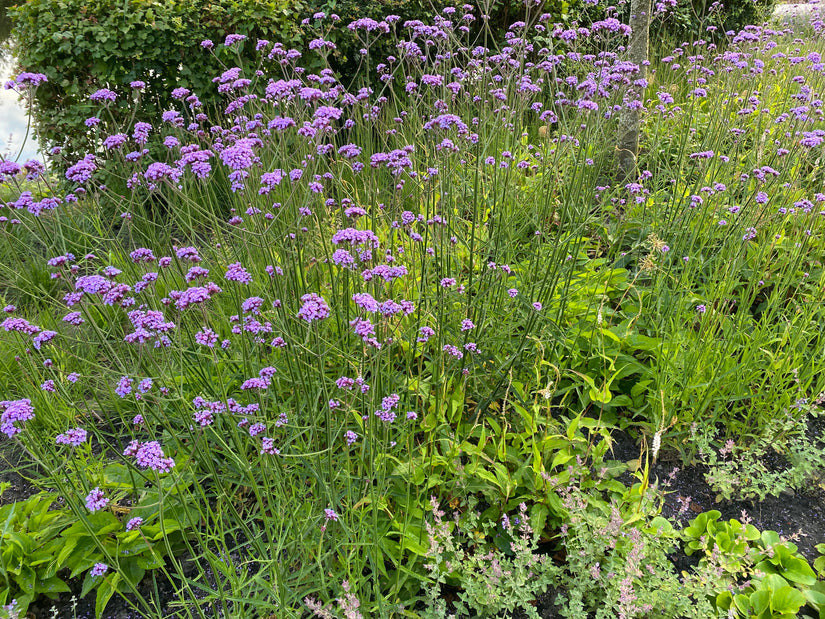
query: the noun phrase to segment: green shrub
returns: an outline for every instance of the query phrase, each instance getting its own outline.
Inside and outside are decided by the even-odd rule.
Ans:
[[[775,0],[728,0],[721,2],[706,0],[691,0],[687,2],[680,2],[655,29],[655,34],[658,39],[678,42],[700,38],[715,39],[727,31],[738,31],[751,24],[759,25],[769,16],[776,2]],[[708,32],[707,27],[715,27],[716,31]]]
[[[172,107],[171,89],[184,86],[200,94],[204,109],[208,111],[219,103],[220,97],[211,86],[210,77],[238,63],[238,47],[229,49],[220,44],[228,33],[248,34],[249,40],[239,54],[244,57],[253,55],[256,38],[279,40],[287,45],[298,40],[297,22],[307,9],[301,0],[185,0],[173,3],[160,0],[128,0],[122,3],[111,0],[32,0],[10,10],[17,44],[18,59],[21,69],[45,73],[49,81],[38,88],[32,110],[41,143],[46,147],[62,146],[67,159],[87,153],[93,133],[83,124],[98,108],[87,96],[99,88],[125,89],[133,81],[143,81],[147,86],[140,92],[141,106],[124,97],[108,110],[116,123],[147,120]],[[214,53],[206,53],[199,44],[206,39],[216,39]]]
[[[469,3],[490,18],[486,20],[463,21],[462,16],[467,12],[461,9],[464,2],[448,0],[406,0],[370,2],[360,2],[356,0],[306,0],[311,14],[322,12],[328,15],[337,14],[344,25],[362,18],[382,19],[390,14],[399,15],[401,24],[411,19],[430,23],[436,15],[442,14],[456,24],[465,24],[468,28],[467,39],[474,44],[482,44],[486,40],[488,45],[494,42],[501,44],[504,40],[504,34],[512,22],[525,19],[527,10],[522,0],[497,0]],[[356,34],[344,27],[331,30],[329,39],[337,46],[330,57],[331,65],[341,74],[343,83],[348,84],[356,72],[362,60],[361,49],[366,47]],[[580,4],[575,0],[571,3],[558,0],[544,1],[538,9],[531,5],[530,14],[536,16],[543,12],[553,14],[552,22],[566,20],[571,5]],[[392,44],[386,40],[370,46],[371,57],[382,59],[394,52]],[[443,11],[448,7],[455,7],[455,13]]]
[[[256,39],[272,39],[303,49],[316,34],[302,20],[320,12],[328,16],[337,15],[344,25],[365,17],[380,19],[392,12],[400,16],[401,20],[430,20],[447,6],[458,5],[452,20],[461,22],[461,5],[447,0],[404,0],[400,2],[360,3],[354,0],[217,0],[185,0],[176,4],[152,0],[129,0],[121,4],[112,0],[30,0],[11,10],[21,70],[44,72],[50,81],[39,88],[31,109],[40,141],[46,148],[61,146],[66,160],[74,160],[94,148],[96,133],[83,125],[97,107],[87,97],[99,87],[122,88],[137,80],[147,83],[137,108],[125,97],[109,110],[116,124],[149,119],[174,106],[169,93],[176,87],[186,87],[199,94],[205,114],[213,118],[221,99],[206,80],[238,62],[237,49],[230,50],[220,45],[227,34],[240,33],[250,38],[239,54],[250,61]],[[697,0],[681,5],[651,25],[657,39],[668,39],[705,36],[706,25],[716,25],[720,32],[759,22],[774,0],[732,0],[723,8]],[[490,19],[468,22],[467,43],[472,44],[502,42],[508,23],[525,17],[525,6],[518,0],[495,0],[481,7]],[[333,28],[327,37],[335,46],[328,60],[347,85],[364,59],[360,51],[366,45],[353,30]],[[600,5],[552,0],[537,9],[552,16],[550,22],[589,24],[606,16]],[[370,46],[372,58],[383,58],[393,52],[391,39]],[[218,42],[212,54],[204,52],[199,43],[210,38]],[[132,117],[131,109],[139,109],[139,116]]]

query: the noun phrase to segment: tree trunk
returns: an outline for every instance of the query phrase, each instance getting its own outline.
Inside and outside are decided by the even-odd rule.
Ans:
[[[617,153],[618,163],[617,178],[622,184],[634,181],[636,177],[636,160],[638,152],[641,126],[641,111],[645,87],[636,85],[636,80],[646,80],[649,49],[649,35],[651,0],[631,0],[630,26],[632,30],[628,47],[628,60],[639,67],[639,71],[625,92],[625,96],[619,118]]]

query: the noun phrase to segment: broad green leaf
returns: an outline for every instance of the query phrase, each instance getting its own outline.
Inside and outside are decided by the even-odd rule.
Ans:
[[[119,573],[114,573],[103,581],[100,585],[97,590],[95,605],[95,613],[96,619],[100,619],[109,601],[116,590],[120,577]]]
[[[71,590],[67,584],[61,579],[55,576],[42,580],[38,580],[35,585],[35,593],[45,593],[46,595],[50,595],[64,592],[68,592]]]
[[[770,606],[772,611],[794,616],[805,603],[805,596],[798,590],[789,586],[785,586],[773,591],[770,601]]]

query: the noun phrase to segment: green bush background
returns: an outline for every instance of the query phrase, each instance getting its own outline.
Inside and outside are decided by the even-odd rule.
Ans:
[[[38,89],[32,110],[41,144],[48,147],[58,145],[66,147],[66,157],[82,156],[89,145],[89,137],[84,122],[98,107],[87,99],[90,93],[101,87],[109,87],[122,93],[134,79],[147,83],[137,120],[155,122],[161,112],[171,107],[170,91],[175,87],[187,87],[198,93],[207,110],[219,101],[210,79],[222,71],[221,60],[233,67],[238,61],[229,56],[238,52],[219,45],[227,33],[241,33],[253,38],[279,40],[289,44],[298,40],[297,16],[306,13],[306,4],[292,0],[185,0],[177,2],[165,0],[31,0],[11,10],[21,70],[45,73],[49,81]],[[111,110],[114,122],[120,126],[130,118],[135,107],[122,97]],[[204,38],[216,40],[216,55],[205,52],[199,45]],[[243,47],[242,55],[253,56],[254,44]]]
[[[254,40],[264,39],[303,49],[319,33],[300,22],[318,11],[339,15],[344,25],[364,16],[379,19],[392,12],[403,19],[429,20],[446,6],[457,4],[456,20],[461,15],[461,4],[444,0],[411,0],[367,2],[352,0],[30,0],[8,10],[13,22],[20,70],[45,73],[49,81],[38,89],[31,108],[38,136],[43,147],[63,146],[64,161],[71,163],[94,149],[99,142],[83,123],[98,107],[87,96],[103,86],[124,93],[133,79],[147,82],[140,107],[123,97],[109,110],[115,125],[123,126],[130,121],[156,122],[161,112],[175,106],[169,94],[175,87],[190,87],[200,98],[208,115],[215,117],[221,100],[210,80],[228,66],[238,65],[237,53],[247,62],[255,58]],[[692,0],[653,26],[655,39],[680,41],[685,38],[706,36],[705,27],[713,23],[723,31],[759,21],[775,0],[730,0],[721,14],[703,19],[711,4],[705,0]],[[347,28],[336,28],[330,36],[337,47],[329,59],[346,86],[359,67],[361,43]],[[587,24],[604,16],[604,7],[587,5],[580,1],[552,0],[541,8],[559,22]],[[490,15],[487,41],[501,39],[508,25],[523,17],[524,5],[518,0],[497,0],[480,7]],[[229,33],[245,34],[251,39],[240,50],[220,45]],[[374,57],[383,57],[393,52],[391,38],[372,47]],[[484,42],[481,20],[475,22],[470,37]],[[215,54],[206,52],[199,45],[204,38],[216,41]]]

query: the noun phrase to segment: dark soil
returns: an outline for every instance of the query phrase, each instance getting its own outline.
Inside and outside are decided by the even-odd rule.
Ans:
[[[749,520],[760,531],[773,530],[797,545],[800,553],[811,563],[818,555],[815,545],[825,542],[825,489],[819,484],[813,483],[801,491],[784,491],[778,497],[771,496],[760,502],[744,501],[726,501],[716,502],[716,493],[708,486],[704,476],[708,472],[707,467],[700,465],[681,467],[676,463],[663,460],[651,466],[650,477],[652,483],[658,478],[660,488],[666,492],[662,515],[684,526],[699,513],[714,509],[722,513],[721,520],[736,519],[742,522]],[[624,433],[615,433],[613,455],[618,460],[628,461],[639,457],[639,447],[631,437]],[[786,464],[779,457],[769,464],[779,469]],[[671,478],[671,473],[676,467],[680,470]]]
[[[665,491],[665,501],[662,510],[662,515],[683,527],[699,513],[713,509],[722,513],[721,520],[736,519],[741,522],[748,521],[761,531],[773,530],[797,545],[800,553],[806,557],[811,564],[819,555],[814,546],[825,542],[825,489],[822,485],[813,483],[803,491],[782,493],[779,497],[769,497],[758,503],[747,501],[726,501],[716,502],[716,493],[708,486],[704,476],[707,471],[706,466],[679,467],[673,462],[661,461],[651,467],[650,474],[651,483],[658,479],[660,488]],[[640,457],[640,447],[627,433],[613,433],[613,450],[607,457],[626,462]],[[537,599],[536,610],[542,619],[555,619],[560,616],[555,601],[560,592],[550,591]],[[689,557],[682,552],[670,557],[679,572],[691,570],[699,561],[698,555]],[[629,473],[620,478],[627,484],[637,482]],[[821,432],[824,420],[820,419],[814,424],[816,432]],[[780,457],[770,465],[780,468],[785,464]],[[680,468],[676,474],[672,475],[674,468]]]
[[[17,444],[2,440],[0,444],[0,483],[7,483],[11,485],[0,495],[0,506],[14,502],[24,500],[40,491],[29,480],[35,473],[27,456]]]

